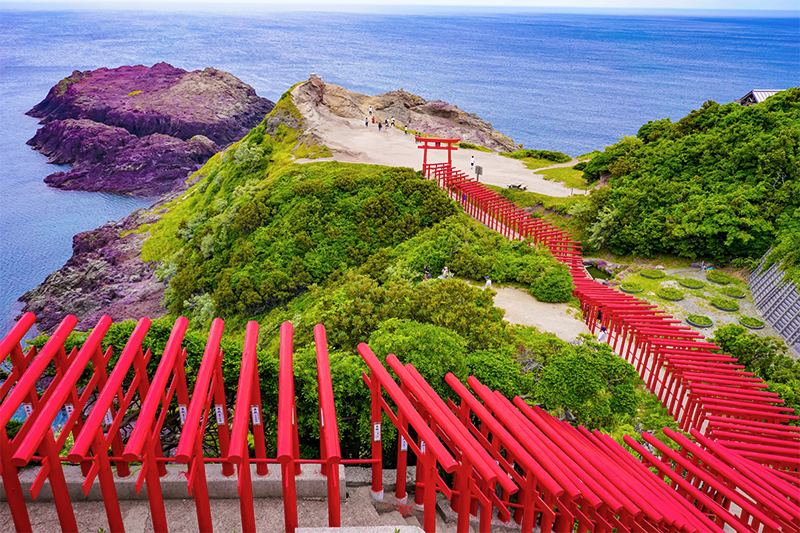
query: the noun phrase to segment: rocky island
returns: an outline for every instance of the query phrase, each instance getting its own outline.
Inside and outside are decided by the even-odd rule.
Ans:
[[[44,125],[28,143],[58,164],[70,164],[74,167],[69,172],[57,172],[44,179],[49,185],[63,189],[135,194],[142,196],[156,196],[182,187],[186,178],[222,147],[238,140],[262,120],[275,105],[270,100],[257,96],[254,89],[229,73],[211,68],[189,72],[163,62],[150,67],[139,65],[89,71],[76,71],[53,86],[45,99],[27,113],[39,119]]]

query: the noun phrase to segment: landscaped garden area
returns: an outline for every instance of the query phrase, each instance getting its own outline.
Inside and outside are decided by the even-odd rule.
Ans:
[[[777,335],[775,331],[764,323],[754,305],[747,283],[729,274],[714,270],[704,271],[694,268],[681,268],[663,269],[648,265],[629,267],[621,272],[611,281],[611,285],[622,291],[647,300],[706,335],[712,334],[717,327],[727,324],[739,324],[766,335]]]

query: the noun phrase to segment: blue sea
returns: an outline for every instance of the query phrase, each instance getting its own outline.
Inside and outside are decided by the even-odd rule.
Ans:
[[[401,88],[429,99],[442,99],[478,115],[525,147],[558,150],[577,155],[605,147],[624,135],[634,135],[643,122],[668,117],[676,120],[709,100],[729,102],[753,89],[782,89],[800,85],[800,13],[738,12],[585,13],[457,11],[423,11],[405,14],[338,12],[260,12],[202,13],[171,12],[24,11],[0,5],[0,264],[0,336],[9,330],[19,309],[16,299],[69,259],[73,235],[126,216],[133,209],[148,205],[151,199],[53,190],[43,184],[44,177],[58,169],[24,144],[37,130],[37,121],[23,114],[46,96],[49,88],[72,71],[165,61],[190,71],[211,66],[233,73],[272,101],[314,71],[323,79],[363,93],[376,94]]]

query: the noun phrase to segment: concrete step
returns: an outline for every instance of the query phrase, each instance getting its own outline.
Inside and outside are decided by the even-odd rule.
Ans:
[[[302,474],[295,478],[297,494],[300,499],[327,497],[327,479],[320,474],[320,465],[302,464]],[[238,499],[237,476],[226,477],[222,475],[222,465],[211,463],[206,465],[206,475],[210,499]],[[164,500],[176,499],[184,500],[189,498],[187,487],[187,465],[167,463],[167,475],[159,479]],[[281,471],[279,465],[270,465],[269,472],[265,477],[257,475],[255,465],[251,465],[251,475],[254,498],[282,498]],[[63,465],[64,473],[71,501],[103,501],[99,483],[96,479],[88,494],[84,494],[82,486],[84,478],[78,465]],[[136,494],[135,485],[138,475],[138,466],[131,466],[132,473],[127,477],[114,476],[118,500],[147,500],[146,484],[140,493]],[[26,500],[30,500],[30,488],[39,471],[39,467],[21,469],[19,477]],[[40,501],[53,501],[49,479],[44,485],[37,498]],[[346,489],[345,466],[339,465],[340,483],[340,497],[344,501]],[[0,501],[7,500],[0,480]]]

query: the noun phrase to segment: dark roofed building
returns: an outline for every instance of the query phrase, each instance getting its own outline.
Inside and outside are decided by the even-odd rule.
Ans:
[[[739,99],[735,99],[734,101],[739,103],[743,106],[747,106],[756,104],[762,102],[771,96],[781,91],[777,90],[752,90],[743,97]]]

